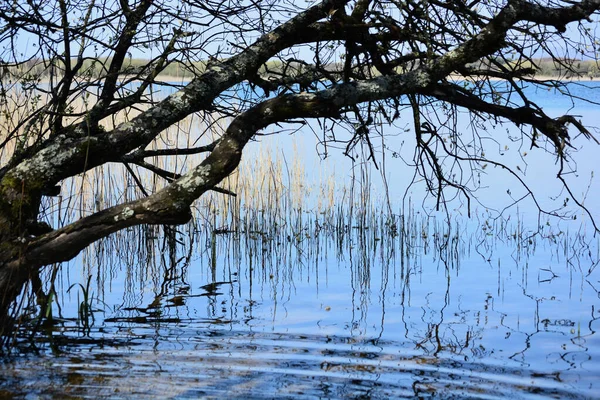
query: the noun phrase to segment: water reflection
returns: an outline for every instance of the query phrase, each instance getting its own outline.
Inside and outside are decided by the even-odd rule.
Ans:
[[[73,268],[48,270],[57,278],[41,277],[41,282],[53,281],[57,289],[51,320],[33,342],[21,341],[21,354],[4,360],[0,387],[4,394],[31,394],[46,397],[228,397],[408,397],[415,396],[492,398],[505,396],[574,398],[593,397],[598,390],[596,378],[600,374],[598,328],[600,300],[598,289],[598,238],[550,235],[548,230],[530,238],[517,235],[512,227],[491,220],[482,226],[464,226],[456,220],[449,231],[445,220],[414,215],[392,221],[382,218],[368,227],[333,223],[321,215],[306,215],[301,229],[275,227],[261,231],[222,232],[207,226],[148,228],[138,228],[98,243],[95,250],[88,252],[81,277],[69,275]]]

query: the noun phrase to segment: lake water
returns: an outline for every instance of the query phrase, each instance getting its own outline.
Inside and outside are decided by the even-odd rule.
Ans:
[[[368,224],[361,224],[361,210],[329,212],[288,208],[286,223],[263,210],[247,210],[240,234],[213,230],[230,227],[231,218],[217,214],[163,237],[158,228],[135,228],[95,245],[76,260],[56,269],[54,321],[29,341],[21,334],[16,353],[1,360],[0,397],[37,398],[386,398],[415,397],[450,398],[600,398],[600,247],[581,211],[576,220],[564,221],[539,216],[526,200],[500,216],[478,204],[469,219],[460,203],[452,204],[449,215],[431,211],[431,203],[421,207],[422,188],[415,184],[407,193],[412,203],[402,202],[407,185],[403,165],[390,163],[384,173],[390,185],[392,218],[378,195],[373,195],[374,206],[363,212]],[[577,193],[589,192],[585,202],[598,219],[598,181],[590,176],[596,165],[598,147],[590,143],[578,153],[578,172],[572,176]],[[557,191],[551,158],[531,154],[527,181],[539,192],[542,205]],[[495,171],[488,171],[489,190],[483,187],[479,196],[488,207],[501,210],[510,200],[505,191],[514,184]],[[550,114],[567,111],[571,105],[542,92],[538,100]],[[571,113],[583,116],[589,125],[600,124],[595,106],[578,103]],[[314,176],[323,166],[311,158],[313,146],[306,143],[306,175]],[[348,160],[335,159],[333,177],[345,179],[352,167]],[[572,87],[582,96],[598,98],[599,84]],[[91,307],[81,309],[86,292]],[[314,189],[314,197],[325,195]],[[43,276],[52,276],[52,267]]]

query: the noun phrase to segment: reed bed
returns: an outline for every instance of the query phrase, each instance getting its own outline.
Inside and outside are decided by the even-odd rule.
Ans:
[[[375,170],[370,163],[356,163],[349,180],[342,182],[338,180],[331,164],[324,163],[317,169],[318,176],[308,179],[302,140],[296,139],[286,153],[274,144],[251,143],[237,170],[219,185],[236,196],[208,192],[194,204],[194,221],[186,229],[178,228],[192,238],[196,245],[211,249],[218,237],[231,236],[239,254],[260,242],[260,252],[273,251],[277,243],[292,243],[299,248],[321,238],[335,241],[338,251],[383,247],[407,257],[416,251],[429,252],[431,248],[442,249],[456,246],[459,237],[466,238],[465,230],[460,221],[448,215],[417,213],[412,202],[394,212],[395,205],[388,204],[383,196],[374,195],[373,175]],[[166,180],[139,166],[113,163],[90,170],[63,182],[60,197],[45,198],[41,217],[56,228],[116,204],[142,197],[165,186]],[[476,248],[485,253],[493,247],[492,241],[513,241],[518,253],[535,250],[537,241],[528,237],[541,237],[556,241],[566,237],[568,233],[552,232],[550,224],[541,226],[534,235],[517,220],[514,224],[482,213],[474,232],[477,239],[469,238],[469,248]],[[228,121],[217,115],[193,115],[167,130],[147,147],[153,149],[196,146],[212,142],[225,130]],[[160,240],[162,234],[175,228],[139,227],[116,233],[109,240],[128,264],[144,252],[146,261],[158,252],[151,243]],[[204,154],[185,156],[154,157],[146,160],[159,168],[180,174],[203,160]],[[105,256],[106,241],[99,241],[84,251],[84,259],[101,263]],[[122,114],[104,122],[106,130],[136,116],[136,111]],[[4,132],[11,128],[10,119],[5,116],[0,121],[0,129]],[[1,161],[4,165],[15,141],[5,146]],[[175,242],[190,245],[190,240],[181,239]]]
[[[142,226],[127,229],[95,243],[82,252],[82,282],[94,275],[95,291],[100,299],[116,275],[124,272],[128,296],[148,290],[147,282],[168,292],[165,282],[175,280],[173,265],[189,265],[193,260],[215,272],[218,263],[225,262],[233,266],[250,265],[257,279],[276,281],[290,275],[293,268],[316,269],[331,257],[354,260],[356,280],[369,286],[371,264],[380,263],[391,266],[402,280],[423,269],[423,257],[428,255],[449,271],[458,270],[463,256],[475,252],[481,255],[483,262],[489,262],[498,247],[508,244],[514,247],[517,262],[542,247],[551,245],[556,257],[573,258],[573,249],[593,248],[580,232],[564,232],[549,222],[531,230],[519,219],[508,221],[483,210],[473,213],[478,217],[472,223],[448,214],[428,213],[408,201],[404,204],[389,204],[384,193],[378,193],[373,180],[378,173],[370,162],[356,162],[348,180],[339,180],[333,166],[327,163],[320,164],[314,177],[309,177],[302,140],[297,138],[285,151],[274,143],[251,143],[243,156],[240,167],[219,185],[236,195],[208,192],[193,204],[193,220],[185,226]],[[61,196],[45,198],[40,217],[56,228],[111,206],[153,193],[168,184],[167,180],[140,166],[111,163],[82,173],[63,182]],[[219,115],[193,115],[169,128],[147,147],[151,149],[191,147],[211,143],[227,128],[228,120]],[[155,157],[145,161],[178,175],[202,161],[205,154],[184,156]],[[133,117],[140,110],[118,115],[104,123],[107,130]],[[18,144],[18,137],[5,145],[0,154],[0,162],[3,166]],[[9,114],[0,116],[0,133],[16,128]],[[70,286],[67,282],[55,282],[63,287],[62,294]],[[25,106],[19,101],[14,102],[15,111]],[[78,107],[88,107],[81,100]]]

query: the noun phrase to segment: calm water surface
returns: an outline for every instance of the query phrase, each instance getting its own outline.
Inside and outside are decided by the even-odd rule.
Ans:
[[[390,222],[371,213],[374,224],[367,229],[338,222],[328,215],[307,212],[302,226],[238,234],[209,234],[211,225],[200,221],[196,227],[183,227],[167,241],[150,229],[135,229],[97,244],[79,259],[57,270],[54,323],[29,342],[21,335],[17,353],[1,361],[0,397],[35,398],[274,398],[388,398],[411,397],[456,398],[600,398],[600,295],[599,238],[588,235],[580,220],[530,224],[528,210],[515,210],[498,220],[478,208],[471,219],[453,214],[449,229],[446,215],[413,211]],[[80,312],[85,292],[89,298],[90,314]],[[594,167],[591,159],[582,162],[582,169]]]
[[[414,396],[495,398],[505,396],[516,398],[590,398],[598,395],[600,338],[596,332],[600,323],[598,240],[592,240],[586,248],[573,250],[576,239],[552,246],[539,238],[535,249],[515,250],[517,242],[458,243],[446,249],[435,248],[434,239],[414,238],[419,247],[402,256],[400,246],[354,233],[339,252],[336,243],[305,238],[306,243],[277,244],[264,255],[238,257],[223,255],[209,263],[196,254],[188,265],[186,259],[149,266],[121,264],[111,271],[116,277],[102,295],[96,292],[94,320],[89,327],[75,320],[78,298],[74,293],[59,300],[71,320],[62,320],[38,342],[39,352],[19,355],[4,362],[1,384],[3,393],[45,397],[82,396],[195,398],[200,397],[391,397]],[[220,255],[235,246],[234,238],[218,237]],[[255,249],[260,252],[265,244],[257,239]]]

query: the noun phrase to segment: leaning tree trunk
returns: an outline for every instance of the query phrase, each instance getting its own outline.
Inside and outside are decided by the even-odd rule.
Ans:
[[[29,277],[29,268],[19,266],[18,262],[23,256],[27,250],[26,244],[28,240],[49,229],[36,221],[41,197],[40,180],[23,180],[16,178],[14,174],[6,173],[0,182],[0,338],[5,337],[5,334],[11,331],[13,318],[9,315],[10,308],[22,290]]]
[[[23,171],[30,171],[26,168],[16,168],[4,174],[0,182],[0,338],[11,332],[13,319],[9,314],[12,306],[30,278],[36,276],[43,266],[72,259],[83,249],[96,241],[122,229],[141,224],[180,224],[188,222],[191,217],[190,207],[193,201],[212,188],[233,171],[239,163],[243,147],[256,130],[240,133],[236,131],[220,140],[211,153],[203,162],[163,189],[150,196],[112,207],[73,222],[54,231],[48,226],[35,220],[39,208],[43,184],[28,186]],[[52,168],[48,168],[41,176],[52,175]],[[60,152],[53,158],[60,159]],[[18,182],[12,186],[6,182]],[[15,188],[21,187],[20,194]]]
[[[294,45],[318,40],[318,35],[342,35],[344,33],[305,29],[309,25],[315,23],[346,4],[349,0],[324,0],[293,17],[229,59],[209,63],[205,71],[183,88],[134,118],[107,132],[99,126],[99,121],[111,115],[104,97],[81,122],[67,126],[57,125],[49,139],[40,142],[13,157],[0,171],[0,335],[9,332],[9,310],[31,275],[37,274],[44,265],[69,260],[94,241],[131,226],[143,224],[179,224],[190,220],[190,204],[206,191],[211,189],[238,165],[243,147],[259,126],[240,135],[235,129],[223,137],[204,161],[164,189],[150,196],[104,210],[55,230],[37,221],[42,196],[56,192],[56,186],[63,180],[109,162],[127,162],[127,157],[141,151],[165,129],[193,113],[211,108],[214,101],[222,92],[243,81],[255,77],[258,68],[280,51]],[[135,26],[140,20],[132,13],[131,25]],[[122,38],[124,49],[130,35],[126,34]],[[140,15],[145,10],[139,8]]]

